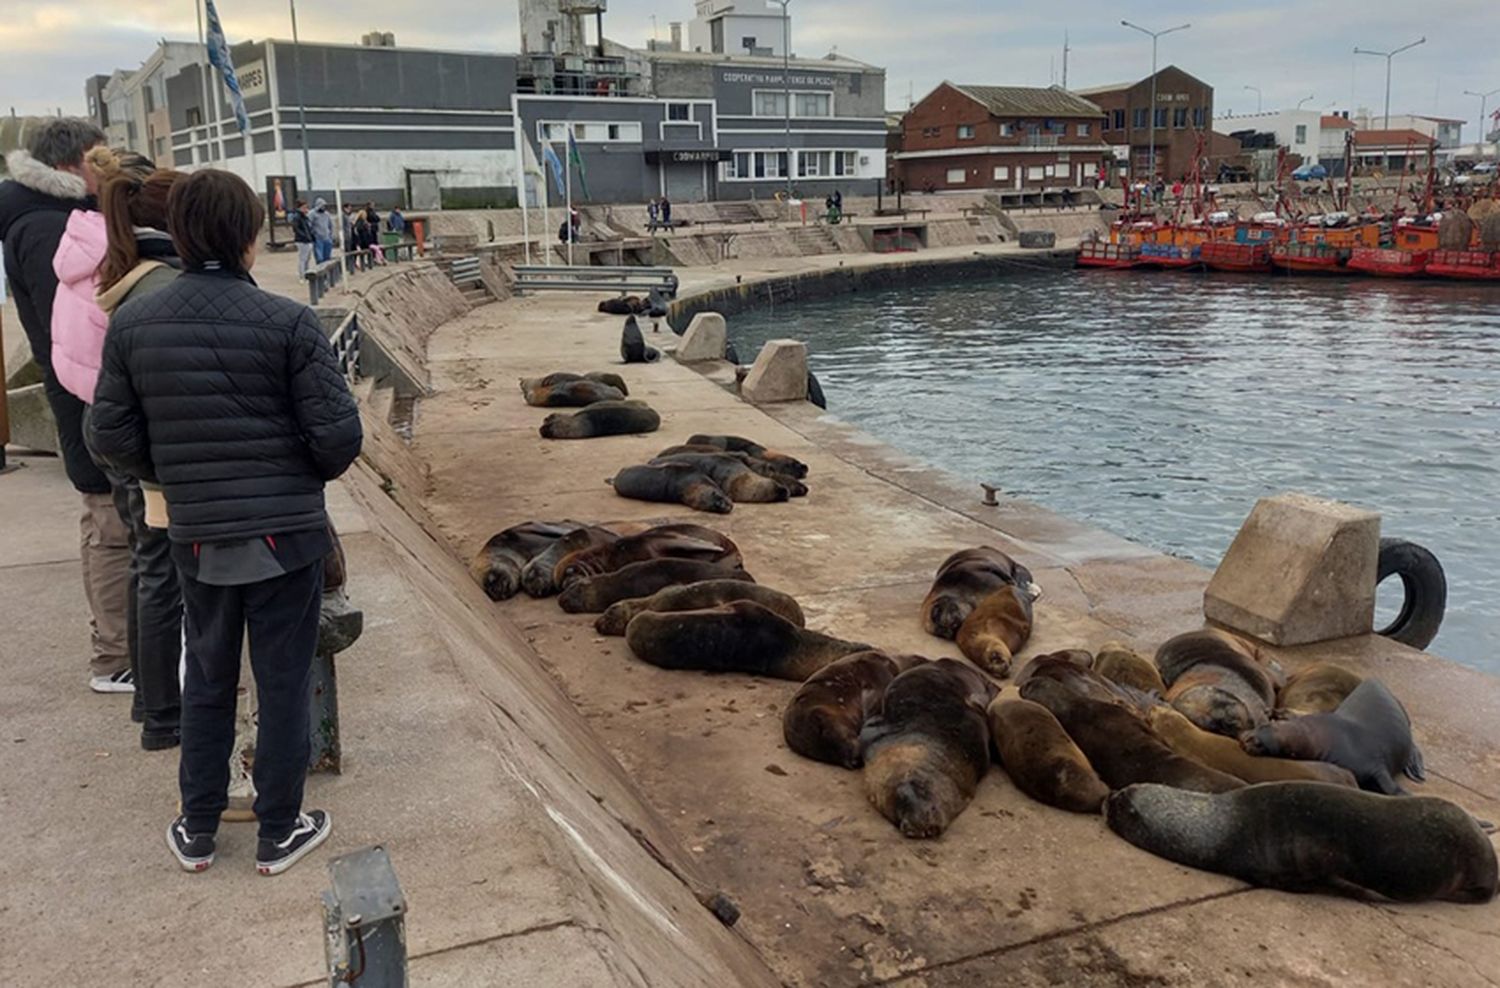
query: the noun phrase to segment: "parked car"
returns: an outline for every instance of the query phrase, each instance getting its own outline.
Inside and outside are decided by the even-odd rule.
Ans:
[[[1292,173],[1293,179],[1299,181],[1321,180],[1327,178],[1328,173],[1326,168],[1320,164],[1313,163],[1303,165]]]
[[[1500,163],[1493,161],[1483,161],[1474,165],[1472,172],[1480,174],[1495,175],[1500,168]]]

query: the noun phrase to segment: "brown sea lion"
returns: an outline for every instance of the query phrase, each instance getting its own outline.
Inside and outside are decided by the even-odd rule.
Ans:
[[[507,529],[491,537],[470,563],[469,572],[483,588],[491,600],[503,600],[514,596],[522,587],[524,569],[530,561],[578,526],[574,523],[527,522]]]
[[[806,485],[801,483],[795,467],[782,460],[767,460],[747,453],[725,450],[710,445],[698,444],[684,444],[664,448],[656,456],[659,460],[685,454],[701,454],[726,456],[738,460],[757,473],[787,483],[793,497],[804,496],[807,492]],[[804,466],[802,476],[806,472]]]
[[[1275,717],[1289,717],[1332,712],[1362,683],[1362,677],[1344,667],[1319,661],[1299,669],[1289,677],[1284,687],[1278,692]]]
[[[787,482],[755,472],[741,460],[722,454],[676,454],[669,457],[653,458],[648,465],[679,463],[692,467],[710,478],[725,493],[736,503],[774,503],[788,500],[792,495],[792,488]],[[806,488],[796,481],[790,482],[799,486],[805,494]]]
[[[1393,795],[1406,792],[1394,777],[1403,773],[1415,781],[1426,781],[1422,755],[1412,736],[1409,716],[1399,701],[1378,679],[1366,679],[1331,713],[1321,713],[1268,723],[1242,735],[1239,741],[1249,754],[1329,762],[1352,771],[1362,789]]]
[[[743,560],[734,541],[716,531],[689,522],[657,526],[605,544],[597,544],[568,554],[555,564],[554,580],[559,587],[565,589],[577,581],[617,570],[627,565],[655,558],[674,558],[695,559],[738,568]]]
[[[733,501],[713,480],[695,468],[684,463],[663,463],[652,465],[640,465],[623,468],[616,474],[611,483],[617,495],[637,500],[666,503],[680,503],[695,510],[726,515],[733,510]]]
[[[1111,681],[1132,687],[1143,692],[1164,696],[1167,689],[1160,674],[1152,661],[1118,641],[1110,641],[1103,645],[1097,655],[1093,666],[1094,670]]]
[[[620,401],[599,401],[572,413],[553,413],[545,419],[540,429],[540,436],[551,439],[583,439],[606,436],[655,432],[660,427],[660,416],[644,402],[631,399]]]
[[[1035,655],[1024,664],[1014,678],[1014,684],[1018,689],[1041,665],[1055,661],[1066,662],[1083,669],[1092,669],[1095,661],[1093,654],[1084,649],[1066,649]]]
[[[1097,813],[1110,790],[1094,771],[1088,760],[1049,710],[1040,704],[1024,699],[1007,699],[1002,696],[993,701],[988,710],[988,721],[992,738],[1000,763],[1017,787],[1029,797],[1050,806],[1079,813]]]
[[[560,588],[554,577],[556,566],[561,559],[573,553],[590,547],[608,545],[622,537],[611,530],[597,526],[577,526],[527,563],[521,574],[521,582],[528,595],[535,597],[544,597],[556,593]]]
[[[1474,819],[1463,809],[1444,800],[1423,796],[1397,800],[1315,782],[1276,782],[1214,795],[1189,792],[1158,785],[1135,785],[1111,795],[1106,804],[1107,825],[1131,844],[1179,864],[1236,877],[1251,884],[1294,892],[1324,892],[1410,902],[1436,900],[1481,904],[1494,899],[1500,880],[1495,849]]]
[[[646,611],[635,616],[627,627],[626,640],[634,655],[660,668],[745,673],[802,682],[827,665],[845,655],[870,649],[870,645],[841,640],[800,627],[753,601],[741,600],[704,610],[669,612]],[[640,566],[658,565],[678,561],[660,560]]]
[[[838,659],[814,673],[797,692],[786,708],[783,718],[784,739],[791,750],[807,758],[852,769],[860,766],[860,734],[866,721],[879,709],[887,688],[897,675],[927,659],[913,655],[894,655],[879,651],[861,651]]]
[[[1326,782],[1356,788],[1357,783],[1352,773],[1346,769],[1329,763],[1251,755],[1246,752],[1237,741],[1202,729],[1172,707],[1163,703],[1148,711],[1146,720],[1151,729],[1170,747],[1179,754],[1250,783],[1297,780]]]
[[[618,570],[576,582],[559,595],[559,604],[564,611],[571,613],[601,613],[617,601],[649,596],[666,587],[714,579],[728,579],[754,582],[753,578],[737,566],[730,566],[690,559],[660,558],[630,564]]]
[[[951,658],[921,664],[897,676],[887,689],[878,713],[867,722],[860,736],[864,786],[870,802],[908,838],[934,838],[940,836],[969,803],[989,765],[990,742],[986,711],[998,688],[972,665]]]
[[[625,295],[600,301],[597,306],[597,311],[604,314],[617,315],[635,315],[645,312],[648,306],[647,301],[639,296],[631,295]]]
[[[933,585],[923,602],[922,613],[923,627],[930,634],[951,640],[955,638],[963,623],[983,598],[1008,586],[1017,586],[1029,594],[1033,585],[1030,572],[1001,551],[990,547],[978,547],[958,551],[949,556],[938,569]]]
[[[1275,699],[1275,684],[1272,674],[1258,660],[1248,645],[1226,633],[1212,629],[1203,629],[1177,635],[1159,646],[1155,660],[1166,688],[1165,699],[1202,729],[1233,737],[1267,722]]]
[[[955,639],[962,654],[992,676],[1003,678],[1009,674],[1014,655],[1029,639],[1033,625],[1032,599],[1028,591],[1015,585],[1008,585],[982,598],[960,626]]]
[[[738,436],[696,434],[687,439],[687,444],[710,446],[729,451],[745,453],[760,459],[777,464],[792,476],[798,479],[806,478],[808,471],[807,465],[789,455],[775,451],[752,441]]]
[[[763,606],[799,627],[805,627],[805,618],[796,600],[787,594],[762,585],[736,580],[717,579],[665,588],[648,597],[621,600],[611,605],[595,622],[595,629],[602,635],[623,636],[631,619],[644,611],[663,612],[711,609],[735,600],[750,600]]]
[[[528,405],[536,407],[582,407],[602,401],[619,401],[625,399],[625,392],[612,386],[593,379],[568,375],[566,379],[557,380],[563,375],[553,374],[543,378],[521,379],[520,384],[524,399]]]
[[[1179,787],[1209,792],[1220,792],[1244,786],[1241,780],[1177,754],[1153,733],[1140,718],[1123,707],[1083,696],[1057,680],[1037,676],[1021,688],[1021,697],[1039,703],[1051,711],[1084,754],[1100,778],[1114,790],[1139,782],[1158,782]]]
[[[1154,703],[1149,696],[1104,678],[1083,661],[1092,657],[1084,650],[1067,650],[1038,656],[1027,662],[1012,681],[1018,690],[1036,677],[1052,679],[1081,695],[1098,701],[1122,706],[1140,715]]]

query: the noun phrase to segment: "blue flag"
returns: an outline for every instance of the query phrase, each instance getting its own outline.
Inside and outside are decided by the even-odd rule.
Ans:
[[[213,0],[205,0],[207,26],[206,39],[208,60],[221,74],[224,84],[230,95],[230,99],[241,133],[248,134],[250,123],[225,36]]]
[[[552,171],[556,187],[560,192],[565,186],[565,176],[562,163],[549,140],[542,143],[544,161]]]
[[[568,151],[571,164],[577,168],[580,184],[584,199],[588,200],[589,196],[583,162],[572,129],[568,134]]]

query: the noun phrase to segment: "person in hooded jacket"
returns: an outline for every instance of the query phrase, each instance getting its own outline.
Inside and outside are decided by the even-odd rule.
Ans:
[[[315,199],[309,221],[313,237],[315,263],[322,264],[331,259],[334,242],[334,217],[328,213],[326,200],[320,197]]]
[[[61,455],[68,478],[82,498],[83,512],[80,523],[83,587],[89,607],[92,644],[89,685],[99,693],[133,693],[126,621],[130,558],[127,526],[113,503],[110,482],[84,446],[82,431],[84,401],[61,384],[52,363],[52,313],[59,283],[52,263],[72,211],[92,208],[97,178],[84,162],[86,152],[104,143],[104,134],[89,121],[59,117],[32,132],[25,148],[9,153],[6,162],[11,179],[0,183],[0,240],[3,244],[5,273],[34,358],[43,375],[44,392],[56,422]]]

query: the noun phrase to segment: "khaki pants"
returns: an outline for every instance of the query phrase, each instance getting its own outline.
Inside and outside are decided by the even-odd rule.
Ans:
[[[81,552],[84,590],[89,604],[93,654],[90,661],[92,676],[109,676],[129,667],[127,623],[130,554],[128,530],[109,493],[83,495],[83,512],[80,520]]]

